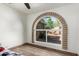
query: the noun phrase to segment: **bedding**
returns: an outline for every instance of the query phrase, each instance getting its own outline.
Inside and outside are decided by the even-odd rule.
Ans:
[[[23,56],[21,54],[14,52],[10,50],[5,49],[2,47],[0,47],[0,56]]]
[[[0,52],[0,56],[23,56],[20,54],[9,50],[5,50],[5,51]]]

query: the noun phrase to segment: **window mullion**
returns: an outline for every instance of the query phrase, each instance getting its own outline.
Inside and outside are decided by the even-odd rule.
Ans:
[[[47,29],[46,31],[46,43],[47,41]]]

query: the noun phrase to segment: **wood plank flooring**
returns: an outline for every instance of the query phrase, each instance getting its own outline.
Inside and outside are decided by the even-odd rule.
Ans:
[[[11,49],[11,50],[19,53],[25,56],[70,56],[70,55],[63,53],[62,53],[55,51],[47,49],[39,48],[41,47],[37,47],[30,45],[25,45],[27,44],[20,46],[19,46]]]

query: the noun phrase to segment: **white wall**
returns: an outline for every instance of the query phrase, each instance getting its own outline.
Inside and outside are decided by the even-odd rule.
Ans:
[[[23,36],[23,27],[20,16],[19,16],[18,12],[17,12],[11,8],[7,6],[4,4],[0,4],[0,42],[3,47],[8,48],[14,47],[22,44],[25,42]]]
[[[26,23],[27,35],[26,34],[27,38],[27,42],[30,43],[32,42],[32,26],[33,22],[39,15],[48,11],[51,12],[55,12],[61,15],[62,17],[63,15],[63,17],[67,23],[68,25],[68,50],[66,51],[75,52],[73,53],[79,52],[78,50],[79,50],[79,49],[78,49],[79,45],[76,44],[79,42],[78,39],[78,33],[77,35],[78,31],[78,27],[79,15],[79,4],[73,4],[71,5],[58,8],[45,11],[33,14],[28,15],[26,19]],[[64,49],[57,47],[59,48],[52,46],[52,48],[54,48],[62,50]],[[44,46],[41,44],[40,44],[40,45]]]

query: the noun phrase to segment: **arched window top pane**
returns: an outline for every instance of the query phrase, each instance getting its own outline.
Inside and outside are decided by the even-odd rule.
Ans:
[[[53,29],[57,27],[60,27],[61,25],[60,21],[58,20],[59,19],[54,16],[45,16],[41,18],[40,19],[40,20],[37,25],[36,28],[37,29]]]

